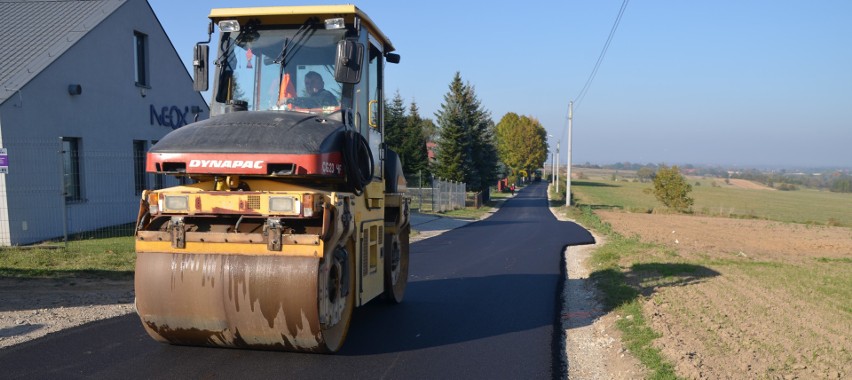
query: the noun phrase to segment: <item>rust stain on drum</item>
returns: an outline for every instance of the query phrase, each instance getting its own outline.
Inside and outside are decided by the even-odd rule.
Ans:
[[[147,331],[155,339],[175,344],[219,346],[298,351],[322,351],[322,337],[317,304],[317,286],[319,259],[310,257],[151,253],[138,253],[135,279],[138,312]]]

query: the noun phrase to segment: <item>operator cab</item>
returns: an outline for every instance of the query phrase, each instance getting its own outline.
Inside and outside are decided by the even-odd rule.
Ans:
[[[321,119],[339,123],[354,130],[366,139],[373,157],[373,174],[382,178],[382,158],[381,152],[383,117],[383,62],[399,63],[400,55],[389,53],[394,50],[389,40],[362,11],[353,5],[274,7],[213,9],[209,16],[208,41],[196,44],[194,60],[195,90],[207,91],[208,66],[214,78],[211,106],[211,117],[234,112],[279,112],[292,114],[315,115]],[[215,25],[220,30],[215,57],[211,62],[207,56]]]
[[[291,7],[286,14],[276,7],[241,9],[212,9],[210,35],[215,24],[219,30],[216,58],[208,63],[205,43],[198,43],[195,56],[196,90],[203,91],[207,89],[207,67],[213,68],[214,82],[211,116],[236,111],[283,111],[308,113],[343,121],[347,114],[352,116],[351,125],[369,140],[371,133],[381,133],[383,61],[399,63],[399,56],[391,53],[393,46],[361,10],[352,5]]]

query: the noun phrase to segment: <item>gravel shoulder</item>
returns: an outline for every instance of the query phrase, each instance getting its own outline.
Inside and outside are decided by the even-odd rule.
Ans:
[[[642,365],[629,352],[622,343],[620,333],[615,324],[620,315],[604,312],[600,302],[600,296],[594,283],[589,277],[591,272],[587,264],[590,255],[601,245],[605,243],[603,238],[593,233],[596,245],[570,246],[563,251],[566,277],[562,297],[562,326],[565,336],[564,348],[568,366],[568,378],[597,380],[612,379],[643,379]],[[551,212],[561,221],[574,221],[566,218],[551,208]]]

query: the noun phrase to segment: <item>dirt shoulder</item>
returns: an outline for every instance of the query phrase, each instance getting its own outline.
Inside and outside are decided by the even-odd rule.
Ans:
[[[134,312],[133,302],[134,297],[132,280],[110,280],[99,278],[9,278],[0,277],[0,349],[42,337],[48,334],[94,321],[122,315]]]

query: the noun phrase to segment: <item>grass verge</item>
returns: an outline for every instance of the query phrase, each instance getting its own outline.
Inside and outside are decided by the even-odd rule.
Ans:
[[[26,247],[12,247],[0,249],[0,276],[11,277],[53,277],[76,276],[91,276],[113,278],[123,278],[132,277],[135,263],[134,237],[125,237],[90,239],[68,242],[67,248],[43,247],[36,246]]]

